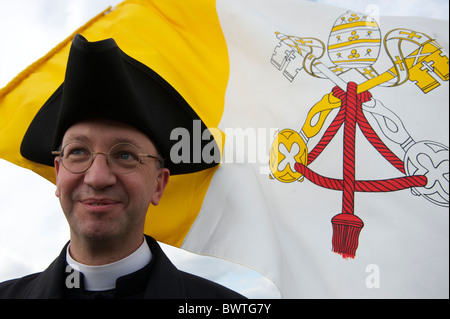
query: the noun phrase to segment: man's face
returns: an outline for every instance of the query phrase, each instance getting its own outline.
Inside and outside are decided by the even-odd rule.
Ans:
[[[61,164],[59,157],[55,158],[56,180],[56,195],[59,199],[71,230],[71,235],[86,239],[101,240],[120,239],[131,234],[137,234],[142,236],[146,213],[150,203],[157,205],[169,178],[169,171],[164,168],[160,169],[156,159],[141,157],[141,164],[134,170],[126,174],[118,174],[109,166],[106,154],[96,154],[93,162],[89,169],[82,173],[72,173]],[[157,155],[157,150],[148,137],[133,127],[115,121],[95,119],[83,121],[72,126],[66,131],[62,144],[63,148],[67,143],[74,141],[84,142],[94,152],[102,152],[107,153],[117,143],[125,142],[133,144],[142,153],[153,155]]]

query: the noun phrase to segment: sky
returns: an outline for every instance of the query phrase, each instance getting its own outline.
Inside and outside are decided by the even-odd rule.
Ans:
[[[44,270],[56,257],[69,238],[69,229],[54,192],[55,186],[34,173],[0,159],[0,282],[9,279]],[[63,40],[92,17],[106,8],[121,2],[121,0],[0,0],[0,88],[6,85],[12,78]],[[250,298],[279,298],[280,294],[273,283],[255,271],[247,267],[215,258],[195,255],[167,245],[162,245],[164,250],[179,269],[213,280],[239,292]],[[313,2],[322,3],[377,15],[419,16],[445,20],[449,18],[449,0],[443,0],[374,0],[370,1],[354,0],[318,0]]]

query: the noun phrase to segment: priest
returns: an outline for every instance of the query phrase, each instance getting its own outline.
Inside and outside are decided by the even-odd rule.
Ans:
[[[192,131],[194,121],[201,122],[202,132],[206,127],[197,114],[176,90],[153,70],[123,52],[112,38],[91,43],[81,35],[76,35],[71,46],[64,81],[37,113],[24,136],[21,146],[21,154],[29,160],[45,165],[54,166],[56,175],[56,193],[70,228],[70,240],[52,264],[43,272],[0,283],[0,298],[110,299],[177,298],[244,298],[240,294],[203,278],[178,270],[170,261],[153,238],[143,234],[147,210],[150,205],[158,205],[171,175],[192,173],[213,167],[220,162],[220,153],[213,137],[209,140],[195,141],[202,146],[188,149],[190,161],[171,161],[171,149],[176,141],[170,140],[170,134],[176,127]],[[202,152],[206,144],[210,153],[206,160],[194,152]]]

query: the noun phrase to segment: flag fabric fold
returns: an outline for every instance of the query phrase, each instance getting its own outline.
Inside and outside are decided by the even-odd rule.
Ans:
[[[162,242],[200,254],[219,257],[249,266],[272,280],[285,298],[448,298],[449,225],[448,220],[449,180],[448,117],[448,22],[420,18],[380,17],[305,1],[284,0],[280,1],[240,0],[160,1],[128,0],[103,12],[76,31],[91,41],[113,38],[124,52],[155,70],[186,99],[221,143],[222,162],[219,167],[197,173],[172,177],[160,205],[149,208],[145,232]],[[0,90],[0,157],[55,182],[53,168],[27,161],[20,154],[21,141],[34,115],[62,82],[72,35]]]

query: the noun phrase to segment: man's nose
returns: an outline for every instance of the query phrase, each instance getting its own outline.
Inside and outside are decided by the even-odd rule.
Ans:
[[[117,182],[117,179],[109,164],[107,159],[107,155],[103,153],[95,153],[93,161],[89,169],[85,173],[84,182],[90,186],[96,189],[103,189],[113,185]]]

